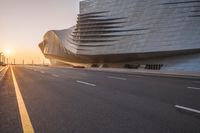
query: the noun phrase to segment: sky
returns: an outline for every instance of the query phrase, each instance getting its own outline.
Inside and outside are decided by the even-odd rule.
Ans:
[[[52,30],[66,29],[76,24],[76,19],[79,9],[79,0],[0,0],[0,52],[8,51],[7,56],[10,62],[16,59],[16,63],[22,63],[22,60],[25,60],[25,63],[31,63],[33,59],[35,63],[39,63],[43,62],[44,58],[38,46],[38,45],[42,40],[44,35],[47,31]]]

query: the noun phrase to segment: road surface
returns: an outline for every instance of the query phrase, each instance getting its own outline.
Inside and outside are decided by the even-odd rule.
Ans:
[[[0,82],[0,133],[21,133],[25,130],[22,125],[23,121],[23,113],[26,112],[35,133],[200,133],[200,80],[196,79],[187,79],[164,77],[146,76],[130,74],[123,74],[107,72],[98,72],[81,69],[72,69],[62,68],[42,67],[20,66],[11,66],[7,71],[4,77]],[[16,95],[16,83],[15,85],[11,69],[13,73],[26,110],[20,113],[19,106],[22,103],[18,103],[19,98]]]

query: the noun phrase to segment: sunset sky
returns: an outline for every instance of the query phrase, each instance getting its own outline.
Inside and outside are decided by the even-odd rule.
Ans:
[[[0,9],[0,52],[10,51],[10,54],[8,56],[10,61],[15,58],[17,63],[22,63],[23,58],[25,61],[25,63],[30,63],[33,59],[37,63],[39,60],[41,63],[44,58],[38,46],[38,45],[42,40],[43,35],[49,30],[56,29],[65,29],[74,25],[76,21],[76,16],[78,12],[79,6],[79,0],[1,0]]]

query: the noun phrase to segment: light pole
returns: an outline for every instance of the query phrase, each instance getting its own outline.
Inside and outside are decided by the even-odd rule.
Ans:
[[[0,54],[0,62],[2,62],[2,56],[3,56],[1,51]]]
[[[0,53],[0,65],[3,65],[3,55],[4,54]]]

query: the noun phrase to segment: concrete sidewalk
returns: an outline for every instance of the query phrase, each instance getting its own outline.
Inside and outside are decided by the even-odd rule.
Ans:
[[[184,78],[188,78],[199,79],[200,81],[200,72],[195,72],[197,73],[192,72],[188,72],[174,71],[155,70],[138,69],[132,69],[116,68],[84,68],[83,70],[95,71],[110,72],[118,73],[133,74],[141,75],[152,76],[158,76],[169,77]],[[48,67],[56,68],[60,68],[77,69],[81,69],[79,68],[75,68],[63,66],[50,66]]]
[[[169,77],[185,78],[191,78],[200,79],[200,72],[195,73],[193,72],[186,72],[170,71],[154,70],[137,69],[131,69],[115,68],[85,68],[88,70],[98,71],[111,72],[123,73],[130,74],[146,75],[162,76]]]

